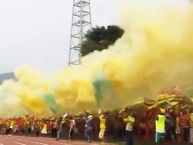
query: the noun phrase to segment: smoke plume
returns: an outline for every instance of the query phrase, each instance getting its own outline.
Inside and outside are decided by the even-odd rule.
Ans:
[[[101,52],[95,52],[83,58],[81,66],[75,66],[60,70],[48,75],[44,74],[33,68],[26,66],[19,68],[15,72],[18,81],[8,81],[3,83],[0,87],[0,116],[3,117],[17,116],[25,114],[32,114],[38,117],[44,117],[56,114],[62,114],[66,112],[77,113],[85,110],[112,109],[133,105],[142,102],[144,98],[149,98],[154,99],[161,90],[171,88],[178,85],[187,96],[192,98],[193,86],[193,26],[193,4],[187,0],[122,0],[120,0],[117,15],[117,22],[125,31],[124,36],[113,46],[108,49]]]

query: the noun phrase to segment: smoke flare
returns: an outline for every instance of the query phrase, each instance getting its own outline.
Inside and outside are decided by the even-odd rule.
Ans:
[[[157,94],[161,90],[170,88],[178,85],[188,97],[192,97],[193,87],[193,26],[193,4],[187,0],[127,0],[129,1],[122,0],[121,8],[119,11],[120,17],[118,23],[125,31],[124,36],[113,46],[108,49],[101,52],[95,52],[87,56],[82,59],[82,65],[77,67],[72,67],[52,73],[52,75],[45,75],[33,68],[29,67],[22,67],[16,70],[17,81],[8,81],[3,83],[0,87],[0,116],[3,117],[17,116],[25,114],[32,114],[38,117],[44,117],[52,115],[56,112],[61,113],[69,112],[73,113],[85,110],[97,110],[100,103],[100,109],[110,109],[127,106],[130,106],[143,101],[144,98],[155,98]],[[102,77],[98,77],[99,73]]]

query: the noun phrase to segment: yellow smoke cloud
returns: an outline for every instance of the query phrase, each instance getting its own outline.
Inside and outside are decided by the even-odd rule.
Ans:
[[[82,111],[86,109],[91,109],[96,108],[96,105],[94,97],[94,91],[92,85],[91,74],[90,70],[81,66],[79,67],[74,67],[68,68],[63,71],[58,72],[54,75],[55,77],[54,78],[55,82],[54,91],[56,94],[56,98],[57,102],[63,111],[62,112],[68,111],[73,112],[77,112],[77,110]]]
[[[101,56],[105,56],[101,60],[100,65],[108,78],[112,83],[118,97],[117,100],[120,106],[130,105],[142,101],[144,97],[154,97],[160,90],[172,87],[178,85],[184,90],[192,90],[193,76],[191,73],[193,69],[193,40],[192,30],[193,16],[193,6],[189,1],[175,0],[168,1],[166,0],[126,0],[122,0],[117,3],[121,3],[120,15],[118,24],[125,30],[124,36],[112,47],[108,51],[102,52]],[[84,63],[91,63],[93,59],[99,60],[97,55],[86,57]]]
[[[35,69],[28,66],[24,66],[16,70],[15,74],[17,79],[18,79],[18,86],[16,94],[21,100],[21,105],[25,107],[28,112],[29,113],[37,116],[38,117],[44,117],[52,114],[49,109],[46,103],[43,99],[43,95],[51,89],[51,82],[45,78],[45,77],[40,71]]]
[[[102,99],[100,108],[104,109],[108,109],[132,105],[143,101],[144,97],[154,98],[160,90],[170,88],[174,86],[180,86],[184,92],[193,92],[193,30],[193,5],[187,0],[120,0],[119,18],[117,23],[125,30],[124,36],[113,46],[108,49],[101,52],[95,52],[83,58],[81,66],[71,67],[56,72],[51,75],[46,75],[36,69],[29,67],[22,67],[16,70],[16,76],[19,81],[13,82],[6,82],[0,86],[0,105],[6,108],[0,108],[0,116],[15,116],[27,113],[33,114],[39,117],[43,117],[55,114],[50,108],[50,104],[58,105],[55,109],[60,113],[71,112],[78,112],[86,109],[93,110],[97,109],[97,104],[95,100],[96,89],[92,84],[97,74],[102,73],[111,84],[112,92]],[[51,95],[45,99],[43,96],[51,92]],[[9,115],[6,115],[7,109],[10,113]]]
[[[0,117],[11,117],[15,116],[17,117],[21,116],[27,112],[27,111],[21,104],[22,100],[16,96],[17,89],[18,85],[17,83],[10,80],[11,81],[7,81],[0,86]]]

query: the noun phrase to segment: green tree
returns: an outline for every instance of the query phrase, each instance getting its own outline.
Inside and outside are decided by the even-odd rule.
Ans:
[[[84,40],[81,46],[81,52],[82,56],[84,56],[96,50],[101,51],[108,48],[109,46],[114,44],[118,38],[121,38],[124,32],[124,30],[117,26],[113,25],[111,26],[107,26],[107,28],[103,26],[102,27],[98,27],[98,26],[87,32],[85,42]]]

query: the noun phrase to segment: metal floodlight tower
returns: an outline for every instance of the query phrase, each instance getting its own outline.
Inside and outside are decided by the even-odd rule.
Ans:
[[[81,63],[81,52],[80,54],[81,45],[83,41],[88,30],[90,30],[92,25],[91,24],[91,15],[90,0],[73,0],[73,6],[72,19],[71,34],[70,43],[69,60],[69,66],[72,65],[80,65]]]

